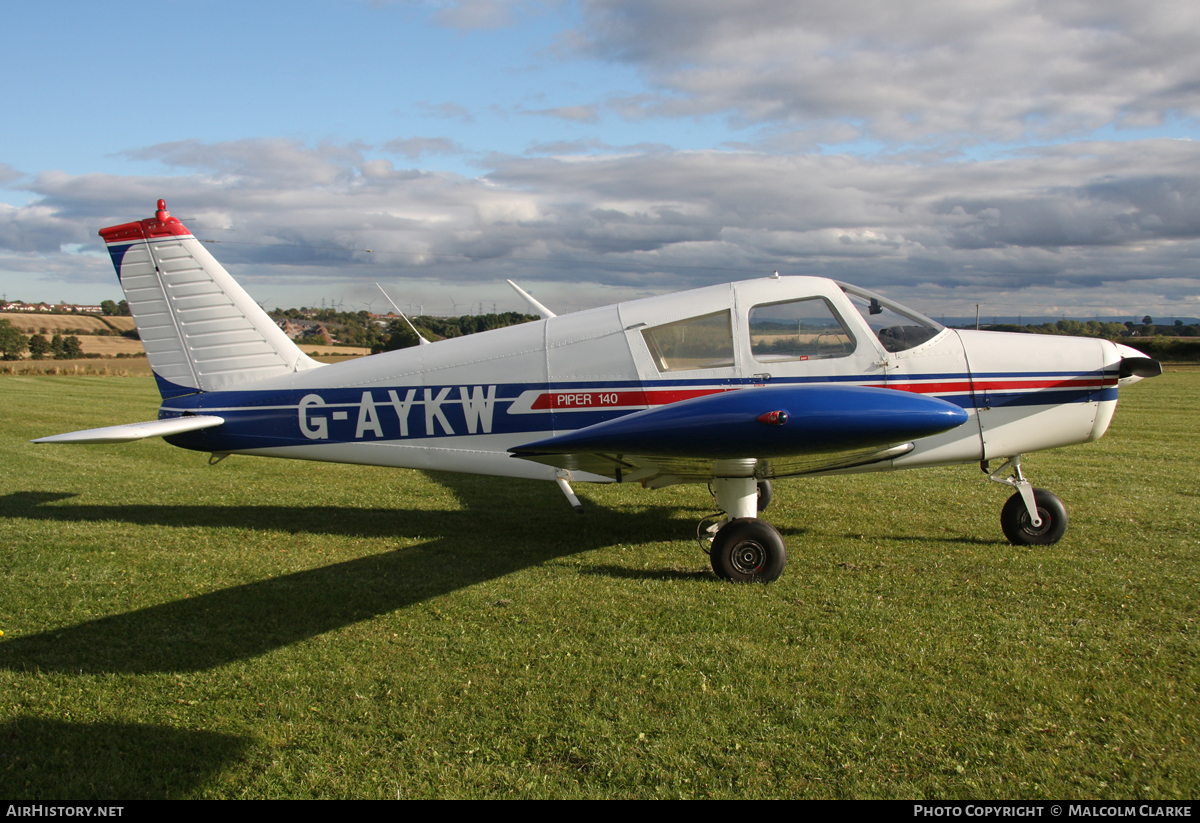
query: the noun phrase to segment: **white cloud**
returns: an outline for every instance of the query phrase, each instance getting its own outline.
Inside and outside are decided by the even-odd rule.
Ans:
[[[439,25],[463,30],[494,29],[513,25],[523,18],[541,14],[561,3],[554,0],[373,0],[373,5],[385,5],[389,2],[402,2],[427,8],[432,11],[432,20]]]
[[[1193,117],[1200,113],[1200,6],[1167,0],[1141,2],[1032,2],[1016,0],[964,3],[947,0],[847,0],[837,3],[789,0],[584,0],[584,24],[564,39],[568,51],[641,68],[653,91],[612,101],[623,113],[671,117],[729,114],[745,125],[768,125],[774,130],[811,132],[842,131],[841,139],[866,137],[891,143],[964,143],[1042,138],[1090,131],[1108,123],[1133,126],[1157,125],[1170,116]]]
[[[433,104],[423,101],[418,103],[414,106],[421,112],[430,116],[451,120],[456,120],[462,123],[469,123],[474,122],[474,117],[468,109],[458,104],[451,102]]]
[[[463,148],[447,137],[413,137],[404,139],[395,139],[384,144],[386,150],[402,154],[412,159],[417,159],[424,155],[437,155],[460,154],[464,152]]]
[[[10,165],[4,163],[0,163],[0,186],[20,179],[25,176]]]
[[[595,123],[599,120],[596,107],[589,105],[575,105],[536,110],[520,110],[521,114],[547,116],[580,123]]]
[[[155,176],[75,175],[47,171],[24,185],[35,196],[26,207],[0,206],[0,250],[43,256],[38,275],[45,279],[76,270],[79,256],[58,252],[63,243],[93,244],[100,227],[147,216],[159,196],[199,234],[221,242],[212,249],[243,281],[274,284],[437,278],[453,286],[502,282],[505,277],[564,284],[574,308],[614,296],[611,289],[668,291],[771,272],[828,275],[890,292],[953,301],[1037,287],[1078,303],[1082,288],[1131,292],[1144,282],[1167,302],[1196,293],[1200,277],[1200,143],[1160,140],[1070,145],[986,163],[913,164],[842,156],[787,156],[728,151],[635,153],[575,158],[492,156],[493,172],[481,178],[398,170],[360,145],[304,145],[274,140],[154,147],[146,152],[169,159],[178,174]]]

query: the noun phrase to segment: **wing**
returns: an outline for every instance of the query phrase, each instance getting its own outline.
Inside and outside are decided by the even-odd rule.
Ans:
[[[897,457],[914,448],[911,441],[952,429],[969,419],[965,411],[952,403],[912,393],[860,386],[792,386],[730,391],[647,410],[510,449],[515,456],[566,469],[588,471],[621,481],[638,480],[652,486],[707,479],[735,470],[739,476],[782,477],[856,466]]]
[[[583,453],[577,454],[525,456],[526,459],[574,472],[587,472],[611,478],[619,482],[640,482],[649,488],[658,488],[685,482],[703,482],[719,475],[717,460],[605,453]],[[839,453],[753,460],[752,474],[758,479],[772,479],[845,469],[896,458],[912,450],[915,444],[911,442],[890,447]]]

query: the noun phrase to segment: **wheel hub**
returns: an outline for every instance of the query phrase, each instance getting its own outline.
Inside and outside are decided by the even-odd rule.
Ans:
[[[738,572],[744,574],[754,574],[763,568],[766,553],[764,548],[761,544],[751,541],[747,541],[738,545],[732,553],[731,560]]]
[[[1023,513],[1021,519],[1021,527],[1023,531],[1032,536],[1039,536],[1047,533],[1052,526],[1051,519],[1047,511],[1039,507],[1037,511],[1041,522],[1041,526],[1034,526],[1029,516],[1028,512]]]

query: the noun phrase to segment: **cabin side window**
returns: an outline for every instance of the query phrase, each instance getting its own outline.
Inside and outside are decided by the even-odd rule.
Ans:
[[[854,338],[825,298],[816,297],[806,299],[754,306],[749,312],[749,327],[753,357],[760,362],[772,362],[790,360],[811,360],[844,357],[852,354],[856,346]]]
[[[732,367],[734,363],[731,311],[726,310],[642,330],[642,335],[658,370],[662,372],[671,372]]]

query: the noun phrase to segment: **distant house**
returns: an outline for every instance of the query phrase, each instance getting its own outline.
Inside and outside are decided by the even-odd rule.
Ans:
[[[37,312],[63,314],[68,313],[83,313],[102,314],[102,308],[97,305],[55,304],[37,303],[39,304],[30,304],[17,301],[6,303],[0,303],[0,311],[10,312]]]
[[[321,322],[308,320],[284,319],[277,321],[277,324],[289,338],[301,341],[322,335],[331,343],[336,342],[336,339]]]
[[[307,329],[308,324],[304,321],[297,321],[287,319],[277,321],[277,324],[288,338],[295,340],[303,336]]]

